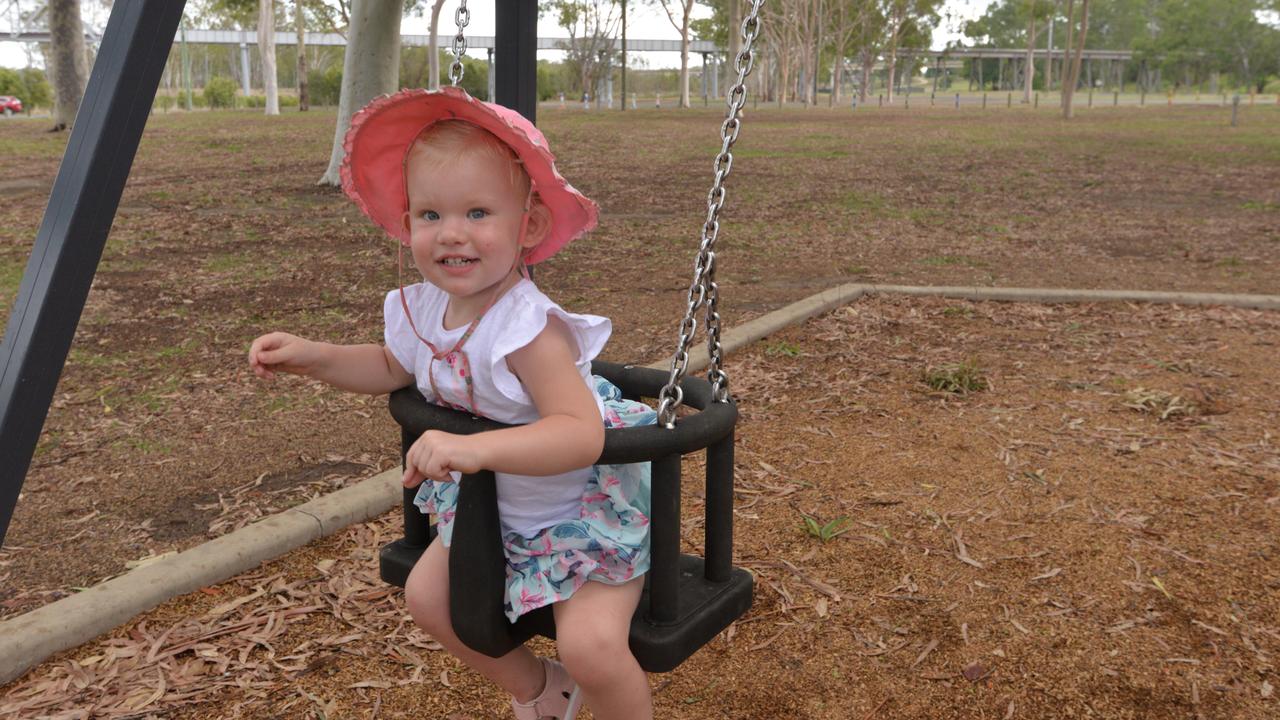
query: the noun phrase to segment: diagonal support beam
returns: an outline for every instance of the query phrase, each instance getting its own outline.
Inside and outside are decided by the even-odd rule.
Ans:
[[[4,539],[24,480],[125,185],[186,0],[116,0],[54,184],[0,348],[0,546]]]

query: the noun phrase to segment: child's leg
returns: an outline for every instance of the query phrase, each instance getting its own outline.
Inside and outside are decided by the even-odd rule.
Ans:
[[[584,694],[586,703],[597,720],[647,720],[652,717],[652,701],[647,677],[631,653],[628,644],[630,624],[643,588],[643,576],[622,585],[615,586],[589,581],[568,599],[553,606],[557,630],[557,644],[561,660]]]
[[[524,646],[518,647],[502,657],[496,659],[470,649],[454,633],[449,612],[449,590],[448,549],[440,542],[433,542],[415,565],[406,583],[405,592],[408,608],[415,622],[457,658],[497,684],[520,701],[530,701],[541,693],[545,680],[544,667],[534,654]]]

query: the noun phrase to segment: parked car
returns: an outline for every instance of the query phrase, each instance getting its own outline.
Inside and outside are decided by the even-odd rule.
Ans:
[[[10,96],[0,95],[0,111],[2,111],[4,116],[10,116],[16,113],[21,113],[23,109],[22,101],[16,97]]]

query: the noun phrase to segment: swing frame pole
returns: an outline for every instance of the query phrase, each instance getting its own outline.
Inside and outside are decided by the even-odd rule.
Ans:
[[[499,104],[515,110],[536,126],[537,92],[537,62],[536,58],[538,5],[536,0],[497,0],[495,8],[495,101]]]
[[[182,16],[186,0],[124,0],[114,5],[42,220],[0,348],[0,547],[3,542],[112,224]]]

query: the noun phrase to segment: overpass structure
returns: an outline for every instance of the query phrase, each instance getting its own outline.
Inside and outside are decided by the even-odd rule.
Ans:
[[[240,46],[257,44],[257,33],[253,30],[226,30],[192,29],[179,34],[177,39],[181,40],[184,34],[187,43]],[[679,40],[628,38],[626,50],[648,52],[679,52],[682,48]],[[44,31],[22,31],[18,32],[0,32],[0,41],[31,43],[49,43],[49,33]],[[346,37],[339,33],[307,32],[305,36],[305,44],[315,46],[346,46]],[[491,50],[495,48],[495,36],[467,35],[467,48]],[[570,38],[538,37],[536,50],[562,50]],[[715,53],[723,51],[715,42],[704,40],[691,40],[689,50],[696,53]],[[429,36],[425,34],[402,34],[401,39],[402,46],[429,46]],[[275,42],[277,46],[291,46],[296,44],[296,33],[276,31]],[[437,34],[438,48],[449,48],[454,38],[453,34]],[[99,43],[100,37],[87,34],[86,40]],[[614,47],[620,50],[622,46],[620,39],[614,39]]]
[[[1025,59],[1027,52],[1025,48],[959,47],[939,50],[900,49],[897,54],[900,58],[929,58],[942,61],[972,59]],[[223,45],[257,45],[257,32],[252,30],[191,29],[184,32],[188,43]],[[656,52],[678,52],[682,49],[680,40],[628,38],[627,51]],[[49,43],[49,33],[44,31],[0,31],[0,42]],[[1134,52],[1130,50],[1111,50],[1087,49],[1082,52],[1083,60],[1103,60],[1126,61],[1133,59]],[[320,46],[344,46],[347,40],[341,33],[307,32],[305,36],[305,44]],[[690,40],[689,51],[700,54],[722,53],[726,50],[710,40]],[[495,36],[468,35],[467,48],[491,50],[495,47]],[[563,50],[569,38],[538,37],[537,50]],[[429,36],[424,34],[402,34],[401,39],[402,46],[418,47],[429,45]],[[1036,61],[1051,57],[1059,60],[1068,53],[1067,49],[1036,49],[1032,51]],[[290,46],[296,43],[296,33],[277,31],[275,35],[276,46]],[[437,34],[438,47],[449,48],[454,35]],[[101,41],[96,35],[86,34],[86,40],[93,42]],[[622,49],[621,40],[614,38],[614,49]]]

